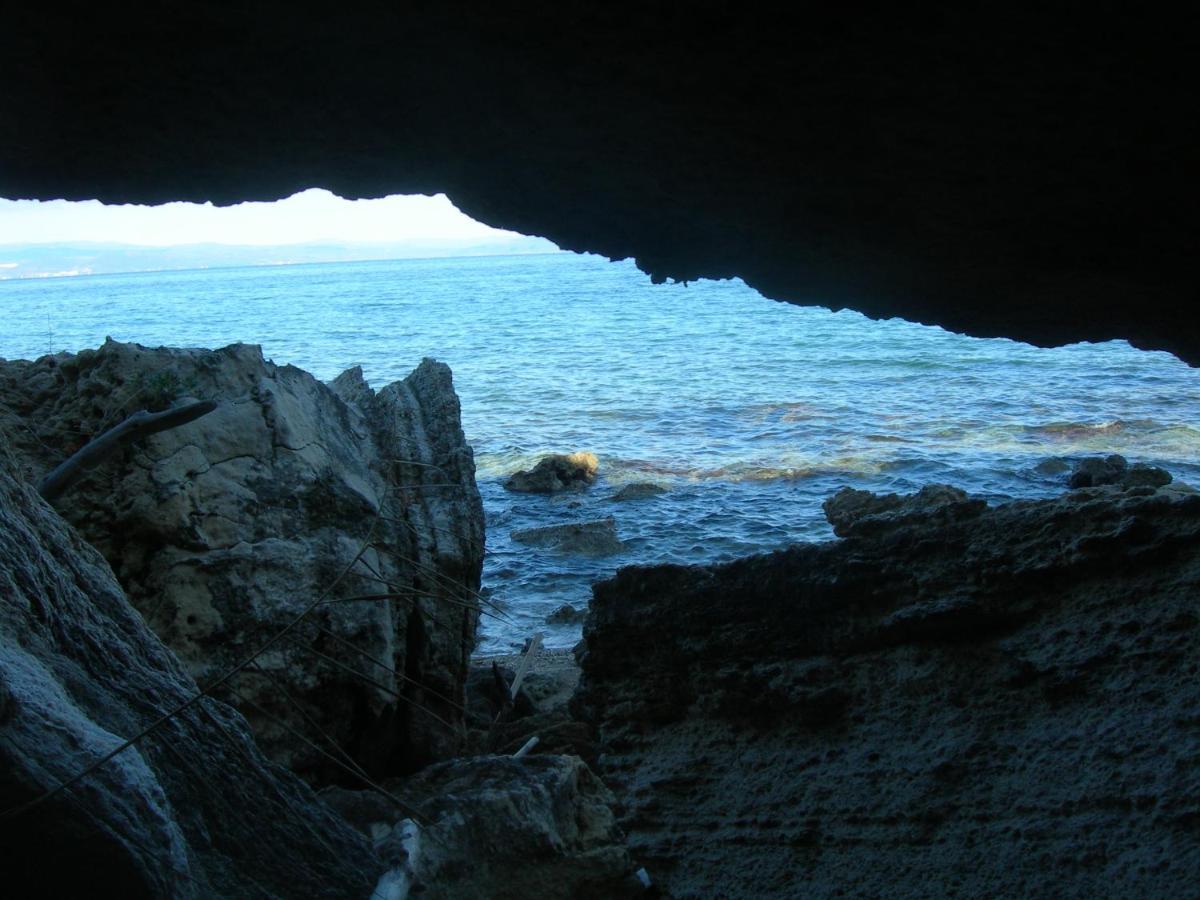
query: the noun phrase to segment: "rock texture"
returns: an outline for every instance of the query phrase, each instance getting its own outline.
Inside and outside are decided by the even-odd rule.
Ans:
[[[539,527],[513,531],[511,536],[514,541],[543,549],[548,549],[566,553],[576,553],[599,556],[620,553],[624,548],[624,544],[618,537],[615,518],[610,516],[603,519]]]
[[[794,548],[717,567],[628,567],[594,588],[575,710],[600,726],[600,772],[620,799],[633,854],[674,897],[913,896],[1181,896],[1200,880],[1200,672],[1200,497],[1176,485],[1086,488],[1052,500],[1016,502],[990,509],[950,488],[936,487],[910,498],[873,498],[845,491],[828,505],[843,540]]]
[[[221,204],[276,198],[319,185],[347,197],[446,192],[468,214],[492,224],[616,258],[633,256],[654,278],[741,277],[768,296],[938,324],[952,330],[1048,343],[1123,337],[1200,362],[1195,263],[1200,127],[1189,114],[1200,63],[1199,31],[1188,9],[1173,17],[1126,5],[954,4],[922,17],[899,4],[865,13],[854,5],[645,4],[562,0],[551,8],[465,0],[336,11],[267,0],[246,5],[178,4],[153,17],[134,7],[19,5],[6,17],[0,81],[0,197],[98,199],[110,202],[212,201]]]
[[[384,866],[366,842],[323,805],[299,779],[271,763],[259,752],[241,715],[221,702],[208,698],[185,710],[61,794],[20,814],[0,816],[6,897],[75,897],[104,895],[134,898],[336,898],[365,897]],[[12,811],[56,787],[195,695],[198,687],[127,601],[104,559],[14,474],[15,464],[6,447],[11,436],[0,426],[0,810]]]
[[[34,480],[94,434],[140,408],[162,409],[184,398],[215,399],[218,410],[184,427],[152,436],[102,466],[58,501],[61,512],[106,556],[135,606],[202,685],[245,657],[311,607],[317,607],[236,680],[230,698],[250,720],[260,742],[273,758],[320,781],[340,776],[314,744],[329,752],[331,740],[374,773],[403,771],[453,752],[461,739],[461,696],[477,620],[484,525],[470,448],[465,445],[448,367],[427,360],[408,378],[374,393],[352,369],[327,387],[299,369],[265,362],[256,346],[236,345],[218,351],[150,349],[110,341],[97,350],[0,365],[0,407],[27,475]]]
[[[379,796],[333,788],[322,795],[367,835],[373,834],[382,853],[398,845],[404,852],[394,854],[398,876],[392,879],[422,898],[453,900],[496,900],[524,898],[575,900],[608,900],[640,894],[629,855],[612,810],[612,795],[579,758],[568,756],[484,757],[440,763],[407,780],[387,783],[389,790],[419,813],[425,825],[397,819],[394,806]]]
[[[556,493],[564,490],[583,488],[592,484],[596,477],[599,465],[595,455],[587,452],[577,452],[570,454],[555,454],[542,458],[532,469],[515,473],[506,480],[505,487],[509,491],[532,493]]]

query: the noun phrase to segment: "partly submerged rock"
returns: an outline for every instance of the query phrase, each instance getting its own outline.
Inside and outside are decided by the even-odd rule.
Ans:
[[[221,702],[207,698],[183,709],[199,688],[126,600],[107,563],[22,480],[12,477],[16,467],[6,448],[11,436],[0,426],[0,807],[6,896],[109,896],[171,898],[366,897],[383,866],[363,839],[323,805],[298,778],[268,761],[258,750],[241,715]],[[162,724],[67,789],[29,811],[7,815],[94,764],[162,718]]]
[[[542,458],[532,469],[515,473],[505,483],[505,489],[516,492],[543,493],[555,493],[563,490],[587,487],[595,481],[599,465],[596,455],[588,452],[578,452],[567,455],[557,454]]]
[[[625,485],[612,495],[609,499],[616,502],[646,499],[666,493],[667,489],[657,484],[650,482],[636,482]]]
[[[608,517],[604,519],[512,531],[512,540],[542,549],[550,549],[566,553],[577,553],[591,555],[609,555],[619,553],[624,549],[624,544],[618,537],[614,517]]]
[[[565,602],[546,617],[547,624],[576,624],[583,621],[586,616],[586,610],[579,609]]]
[[[1107,457],[1093,457],[1079,460],[1072,469],[1068,484],[1073,489],[1111,485],[1117,485],[1124,488],[1139,487],[1150,487],[1155,488],[1169,484],[1172,480],[1172,476],[1165,469],[1140,463],[1130,466],[1124,457],[1114,454]]]
[[[403,771],[455,751],[461,736],[460,696],[473,643],[483,544],[483,521],[471,450],[463,439],[450,370],[426,360],[405,380],[373,392],[355,368],[327,387],[302,370],[264,361],[258,347],[237,344],[217,351],[146,348],[109,341],[98,350],[0,364],[0,409],[15,411],[14,444],[31,477],[39,477],[84,440],[140,408],[163,409],[186,397],[217,400],[219,408],[199,421],[149,438],[105,463],[58,502],[63,513],[109,560],[135,607],[203,684],[290,627],[284,638],[231,682],[230,700],[239,705],[271,757],[321,781],[339,774],[308,742],[324,748],[331,738],[373,773]]]
[[[504,898],[573,898],[603,900],[640,894],[630,857],[612,809],[612,795],[580,759],[572,756],[541,755],[515,759],[510,756],[487,756],[441,763],[403,781],[388,782],[386,787],[418,813],[426,824],[418,827],[411,819],[399,820],[392,805],[377,796],[333,788],[322,795],[366,834],[375,834],[378,847],[403,846],[398,876],[418,896],[451,900],[490,900]]]
[[[886,530],[917,520],[927,520],[931,514],[950,519],[967,518],[980,513],[986,508],[986,501],[971,498],[961,489],[942,484],[932,484],[911,495],[879,494],[844,487],[824,502],[822,508],[836,535],[840,537]]]
[[[845,497],[831,508],[848,537],[709,567],[629,567],[594,588],[581,659],[583,675],[573,708],[600,728],[599,771],[617,796],[633,854],[672,897],[927,896],[931,890],[968,896],[1172,896],[1200,881],[1200,844],[1192,838],[1200,815],[1200,678],[1200,495],[1169,487],[1106,487],[972,511],[962,497],[938,490],[941,499]]]

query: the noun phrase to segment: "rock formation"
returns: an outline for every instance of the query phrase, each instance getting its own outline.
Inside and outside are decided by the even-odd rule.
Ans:
[[[549,9],[465,0],[329,11],[268,0],[240,6],[180,4],[149,18],[138,7],[16,5],[6,19],[0,79],[0,197],[98,199],[113,203],[271,200],[318,185],[346,197],[445,192],[469,215],[499,227],[548,237],[563,247],[633,258],[656,279],[739,276],[769,297],[803,303],[852,307],[878,318],[897,316],[970,333],[1052,343],[1120,337],[1200,361],[1194,262],[1200,132],[1189,115],[1200,60],[1193,21],[1124,5],[954,4],[926,17],[899,5],[865,11],[850,5],[637,4],[562,0]]]
[[[485,756],[437,764],[408,779],[386,783],[388,789],[422,816],[424,827],[398,817],[394,808],[378,795],[335,788],[324,792],[325,799],[367,834],[378,834],[376,845],[384,854],[390,846],[403,845],[398,877],[420,897],[432,900],[503,900],[507,898],[571,898],[575,900],[607,900],[639,894],[630,857],[612,810],[613,796],[578,757],[541,755],[517,759],[507,756]]]
[[[845,491],[826,507],[844,540],[804,545],[715,567],[629,567],[594,588],[575,710],[600,728],[599,772],[618,796],[634,856],[674,897],[917,896],[1176,896],[1191,892],[1200,877],[1200,719],[1200,610],[1200,496],[1185,487],[1142,485],[1087,488],[1051,500],[1015,502],[991,508],[943,485],[909,498],[881,498]]]
[[[625,485],[613,494],[609,499],[615,502],[641,500],[651,498],[666,493],[667,489],[657,484],[649,482],[636,482]]]
[[[108,559],[133,604],[203,685],[313,607],[312,611],[231,685],[229,700],[240,707],[271,757],[320,781],[341,775],[327,758],[331,740],[372,773],[405,771],[455,751],[461,739],[461,695],[476,628],[484,526],[470,448],[464,443],[449,368],[427,360],[406,379],[374,393],[353,369],[326,387],[301,370],[264,361],[258,348],[239,344],[218,351],[150,349],[110,341],[97,350],[0,365],[0,406],[27,477],[35,480],[92,435],[140,408],[162,409],[184,398],[218,401],[218,410],[184,427],[154,435],[98,468],[57,503],[64,516]]]
[[[586,452],[576,452],[571,454],[553,454],[542,458],[532,469],[515,473],[507,479],[504,486],[509,491],[532,493],[556,493],[564,490],[583,488],[593,484],[598,471],[598,460],[594,454]]]
[[[624,550],[624,544],[618,537],[615,519],[611,516],[603,519],[539,527],[513,531],[511,536],[514,541],[535,547],[567,553],[576,553],[599,556],[616,554]]]
[[[162,725],[76,783],[41,804],[11,814],[98,761],[199,693],[197,686],[129,604],[106,562],[19,477],[7,448],[12,435],[0,425],[0,812],[6,896],[208,898],[365,897],[384,866],[365,841],[321,803],[299,779],[269,762],[257,748],[241,715],[209,697],[167,718]]]

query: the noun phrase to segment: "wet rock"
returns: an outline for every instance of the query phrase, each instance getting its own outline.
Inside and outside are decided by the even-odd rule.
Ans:
[[[1114,485],[1123,491],[1135,488],[1158,488],[1171,483],[1172,477],[1169,472],[1161,468],[1138,462],[1130,467],[1124,457],[1115,454],[1104,458],[1096,457],[1083,459],[1076,463],[1069,479],[1069,486],[1074,489]]]
[[[629,567],[594,587],[580,658],[583,677],[572,708],[599,729],[599,772],[616,794],[633,855],[673,897],[927,896],[930,884],[968,896],[1170,895],[1200,878],[1200,846],[1180,838],[1200,817],[1200,772],[1195,763],[1196,709],[1200,707],[1200,616],[1193,607],[1200,567],[1200,495],[1171,486],[1077,491],[1052,500],[1022,501],[966,513],[963,496],[939,489],[941,501],[845,495],[830,509],[848,537],[709,567]]]
[[[423,826],[400,818],[386,801],[343,790],[330,790],[322,796],[366,834],[376,835],[377,846],[400,843],[406,848],[399,869],[412,892],[422,897],[462,900],[501,898],[570,898],[605,900],[639,894],[633,866],[612,809],[613,796],[578,757],[544,755],[515,759],[509,756],[486,756],[438,764],[409,779],[386,783],[386,788],[422,817]]]
[[[613,501],[629,501],[646,499],[666,493],[667,489],[659,485],[647,482],[628,483],[609,498]]]
[[[427,359],[406,379],[374,392],[354,368],[327,386],[297,368],[265,362],[258,347],[237,344],[217,351],[144,348],[110,341],[97,350],[0,365],[0,393],[25,470],[39,478],[87,438],[138,409],[165,409],[186,397],[217,400],[219,408],[202,419],[130,447],[100,467],[57,502],[64,515],[106,556],[134,605],[198,680],[205,684],[285,629],[304,610],[312,611],[253,665],[234,679],[223,697],[240,706],[270,756],[319,782],[343,775],[298,735],[321,746],[328,735],[373,773],[403,771],[456,751],[463,733],[456,697],[462,693],[478,613],[476,598],[482,563],[483,521],[471,450],[463,438],[450,370]]]
[[[858,534],[875,533],[902,526],[915,520],[928,518],[930,514],[937,513],[939,517],[950,519],[966,518],[976,515],[986,508],[986,501],[972,499],[962,490],[948,485],[934,484],[923,487],[918,493],[910,495],[876,494],[867,491],[843,488],[823,503],[822,508],[836,535],[842,537]]]
[[[625,544],[618,538],[614,517],[609,517],[598,520],[512,531],[512,540],[532,546],[567,553],[576,553],[590,555],[610,555],[622,552]]]
[[[1034,467],[1034,471],[1039,474],[1048,475],[1058,475],[1066,473],[1070,471],[1072,467],[1068,461],[1060,457],[1051,457],[1041,461]]]
[[[1091,487],[1118,483],[1127,471],[1127,462],[1122,456],[1114,454],[1104,458],[1096,457],[1088,458],[1078,461],[1073,468],[1068,483],[1071,488]]]
[[[515,473],[505,483],[505,489],[516,492],[541,493],[554,493],[569,489],[580,489],[593,484],[598,471],[598,459],[593,453],[577,452],[567,455],[557,454],[544,457],[530,470]]]
[[[548,615],[546,619],[547,624],[575,624],[583,621],[586,615],[586,610],[579,610],[569,604],[564,603]]]
[[[301,780],[272,763],[257,749],[243,717],[222,702],[208,698],[181,709],[200,690],[174,655],[161,643],[126,599],[105,560],[13,473],[17,467],[6,449],[13,437],[0,426],[0,804],[6,812],[34,800],[95,763],[166,715],[166,722],[50,801],[0,821],[8,895],[80,897],[102,892],[121,897],[196,898],[219,897],[366,897],[383,866],[367,843],[317,799]]]
[[[1162,468],[1140,463],[1134,463],[1126,472],[1121,480],[1122,486],[1127,488],[1134,487],[1161,487],[1169,484],[1173,481],[1171,474]]]

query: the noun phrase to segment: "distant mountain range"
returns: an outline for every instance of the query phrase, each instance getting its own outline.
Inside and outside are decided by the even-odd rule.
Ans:
[[[548,240],[533,236],[490,241],[443,240],[365,243],[314,243],[256,246],[252,245],[196,244],[160,247],[110,243],[92,243],[0,245],[0,279],[250,266],[283,265],[306,263],[468,256],[517,255],[556,252],[559,248]]]

